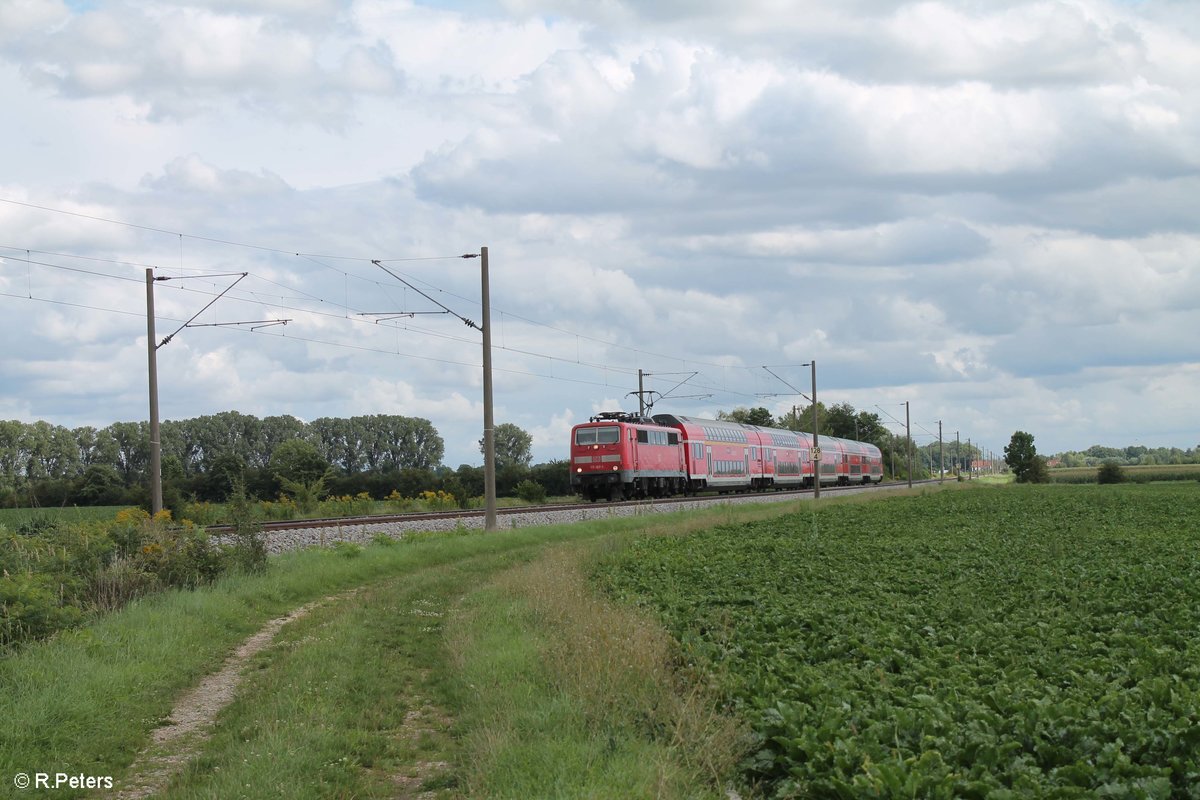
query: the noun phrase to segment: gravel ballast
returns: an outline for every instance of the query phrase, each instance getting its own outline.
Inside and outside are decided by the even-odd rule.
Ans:
[[[267,531],[263,533],[268,551],[273,554],[314,546],[329,546],[339,542],[368,544],[380,533],[399,540],[411,532],[446,531],[483,528],[483,515],[465,515],[454,517],[315,527],[297,527],[292,529]],[[812,499],[809,494],[784,497],[773,494],[751,494],[703,498],[675,503],[599,504],[589,508],[556,509],[550,505],[544,509],[500,514],[498,521],[501,530],[571,523],[592,520],[693,510],[719,504],[768,503],[806,501]],[[904,488],[904,484],[875,487],[858,487],[838,490],[838,495],[892,488]],[[228,536],[217,536],[217,541],[228,542]]]

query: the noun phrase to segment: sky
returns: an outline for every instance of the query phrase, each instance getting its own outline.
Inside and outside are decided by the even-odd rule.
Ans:
[[[148,418],[145,269],[155,272],[156,339],[204,311],[157,351],[163,420],[227,411],[301,417],[402,414],[430,419],[446,441],[446,464],[481,463],[482,375],[480,324],[480,260],[457,257],[489,248],[496,418],[533,434],[535,462],[566,457],[569,428],[601,410],[635,410],[639,368],[655,411],[708,417],[744,405],[783,413],[805,400],[815,359],[818,399],[877,413],[897,433],[909,402],[915,441],[927,445],[942,430],[999,453],[1016,429],[1033,433],[1039,453],[1084,449],[1094,444],[1196,447],[1200,436],[1200,4],[1188,0],[740,0],[435,0],[0,0],[0,417],[73,427]],[[223,323],[290,320],[267,328]]]

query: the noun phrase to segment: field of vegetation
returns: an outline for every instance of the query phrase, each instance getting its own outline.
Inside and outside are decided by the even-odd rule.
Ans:
[[[734,786],[741,797],[1200,797],[1200,541],[1200,494],[1194,484],[1094,486],[947,486],[905,496],[743,506],[500,532],[427,534],[274,556],[265,570],[234,568],[196,577],[184,567],[228,564],[225,554],[165,547],[157,523],[132,516],[107,536],[29,546],[46,532],[10,536],[9,577],[21,582],[36,558],[63,579],[122,551],[121,574],[151,574],[156,587],[110,613],[85,613],[68,631],[9,645],[0,666],[0,773],[6,779],[39,769],[112,776],[117,792],[157,779],[156,797],[590,797],[721,798]],[[155,744],[148,752],[180,766],[160,775],[142,756],[174,704],[220,668],[247,636],[304,605],[312,612],[282,626],[276,641],[245,664],[231,703],[176,748]],[[44,587],[44,601],[106,585],[82,578]]]
[[[1175,465],[1136,465],[1120,467],[1124,482],[1140,483],[1200,480],[1200,464],[1177,464]],[[1049,470],[1051,483],[1081,484],[1086,483],[1096,483],[1099,467],[1068,467]]]
[[[768,797],[1200,797],[1200,493],[1194,484],[1137,486],[1028,486],[988,488],[838,505],[773,520],[720,527],[688,536],[646,537],[607,559],[596,577],[612,596],[653,610],[682,645],[685,665],[712,678],[730,707],[751,724],[757,741],[742,763],[743,781]]]

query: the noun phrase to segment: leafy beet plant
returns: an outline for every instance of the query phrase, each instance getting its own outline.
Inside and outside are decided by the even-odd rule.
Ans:
[[[653,608],[677,636],[686,662],[718,680],[732,709],[750,719],[757,741],[743,762],[745,783],[770,797],[1200,797],[1200,500],[1192,486],[1115,486],[1028,486],[957,491],[828,508],[759,524],[726,526],[691,536],[645,538],[600,566],[597,578],[614,596]]]

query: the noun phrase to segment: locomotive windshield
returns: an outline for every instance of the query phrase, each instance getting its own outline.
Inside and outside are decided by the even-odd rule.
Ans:
[[[607,426],[603,427],[581,428],[576,431],[575,443],[578,445],[601,444],[612,444],[620,442],[620,434],[618,426]]]

